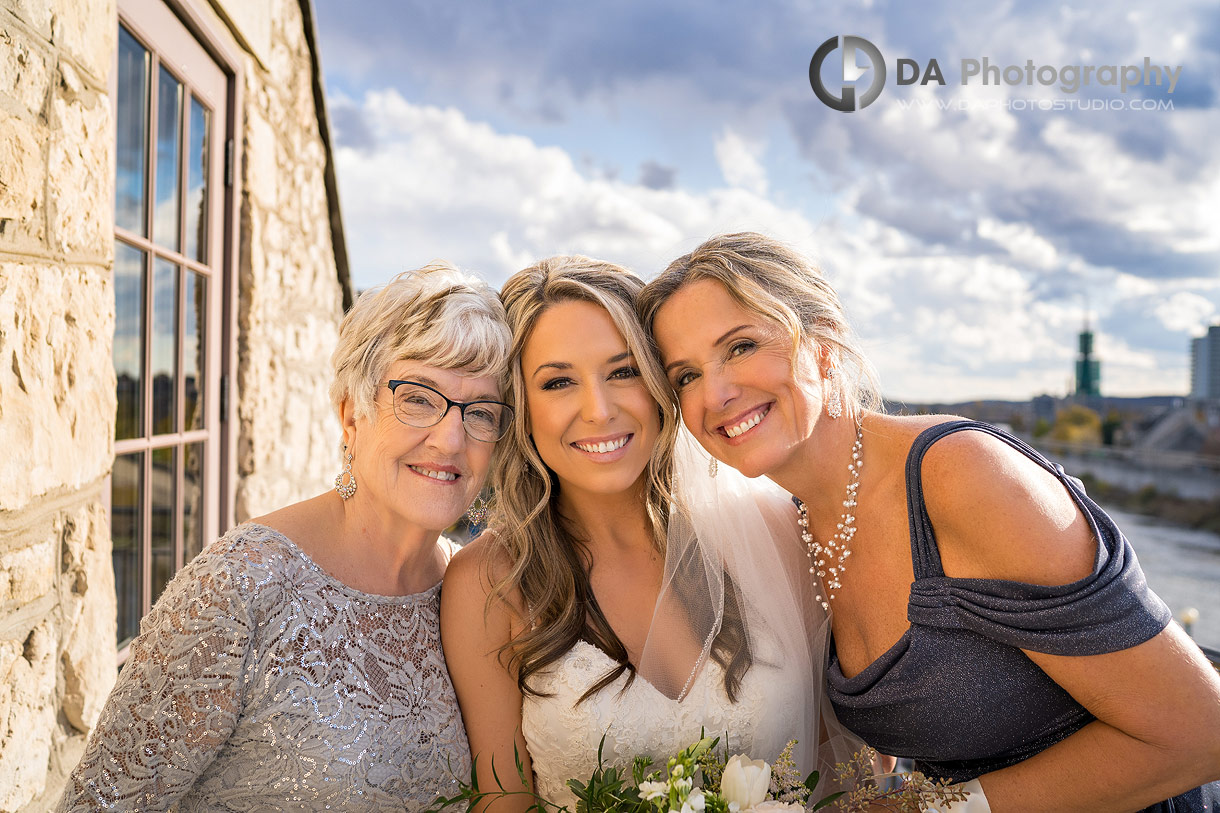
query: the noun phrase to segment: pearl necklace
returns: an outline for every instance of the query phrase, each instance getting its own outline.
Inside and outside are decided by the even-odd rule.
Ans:
[[[807,508],[803,501],[797,500],[802,542],[805,544],[810,562],[809,574],[815,574],[822,581],[829,573],[829,579],[824,583],[828,591],[825,598],[819,593],[815,598],[829,612],[829,599],[835,598],[834,591],[842,587],[840,578],[845,568],[845,562],[851,553],[849,545],[856,532],[855,509],[862,465],[862,425],[858,424],[850,462],[848,467],[849,477],[843,514],[831,539],[825,543],[816,542],[808,529],[808,517]]]

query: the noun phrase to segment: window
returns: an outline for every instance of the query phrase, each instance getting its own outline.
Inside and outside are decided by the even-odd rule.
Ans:
[[[223,499],[220,487],[224,440],[221,423],[222,319],[228,263],[225,240],[224,144],[227,140],[228,78],[173,13],[162,3],[139,2],[138,16],[129,8],[121,8],[113,91],[116,153],[114,286],[116,319],[113,352],[117,379],[116,454],[109,495],[118,614],[118,644],[122,648],[138,631],[139,623],[174,574],[217,533]]]

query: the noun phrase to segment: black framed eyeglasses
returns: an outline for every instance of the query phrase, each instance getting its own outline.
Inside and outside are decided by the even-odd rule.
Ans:
[[[514,412],[511,406],[500,401],[486,400],[463,402],[452,400],[431,386],[408,380],[391,380],[386,383],[392,394],[394,412],[399,421],[406,425],[418,428],[426,428],[439,424],[452,406],[459,409],[464,430],[472,439],[484,442],[495,442],[503,438],[511,425]]]

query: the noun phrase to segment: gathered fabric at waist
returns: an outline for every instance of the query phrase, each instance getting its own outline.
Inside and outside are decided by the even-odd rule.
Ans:
[[[840,722],[870,745],[884,753],[916,760],[926,774],[961,781],[1014,764],[1071,735],[1095,718],[1018,649],[979,636],[969,631],[912,626],[892,648],[854,677],[845,678],[833,648],[827,673],[829,697]]]

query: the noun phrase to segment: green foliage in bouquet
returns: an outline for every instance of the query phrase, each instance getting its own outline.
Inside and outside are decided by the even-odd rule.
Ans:
[[[836,786],[850,789],[815,798],[814,793],[821,779],[818,770],[801,779],[792,756],[797,741],[790,741],[773,766],[759,760],[716,753],[719,738],[704,737],[667,760],[663,769],[649,756],[636,756],[629,775],[617,767],[604,764],[604,735],[598,749],[598,765],[586,782],[570,778],[567,783],[576,798],[576,810],[544,799],[530,790],[520,755],[514,747],[515,769],[523,790],[506,790],[493,762],[492,773],[497,789],[483,792],[478,785],[477,758],[472,766],[469,783],[460,782],[457,795],[438,798],[424,813],[438,813],[460,804],[468,812],[484,801],[525,795],[536,813],[785,813],[826,810],[838,813],[860,813],[880,809],[903,813],[923,813],[930,805],[965,800],[965,793],[947,780],[931,781],[918,772],[901,775],[899,787],[884,790],[876,783],[872,766],[877,753],[868,747],[834,768]]]

